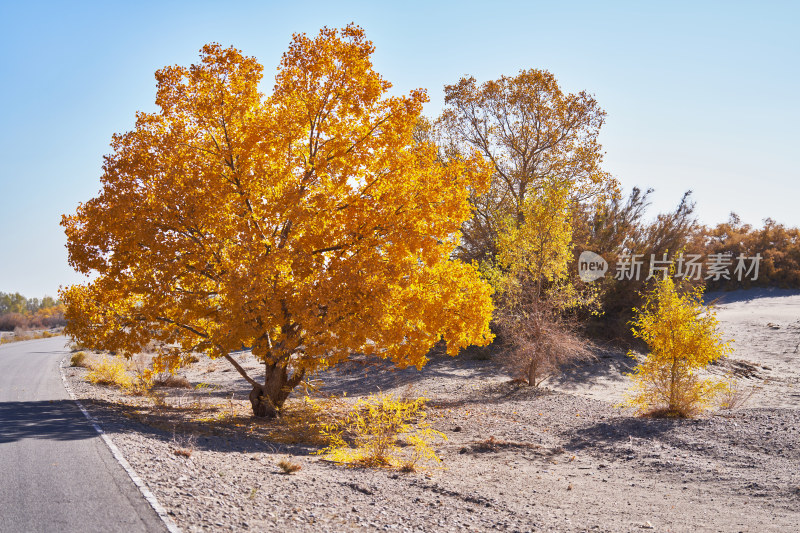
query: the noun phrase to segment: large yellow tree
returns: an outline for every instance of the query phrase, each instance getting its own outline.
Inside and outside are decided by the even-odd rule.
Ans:
[[[105,158],[101,193],[62,220],[67,233],[70,263],[79,271],[94,276],[90,282],[63,290],[69,322],[66,332],[88,346],[134,354],[153,342],[158,346],[157,368],[175,370],[191,351],[227,359],[253,387],[250,397],[255,416],[275,416],[292,389],[309,373],[332,366],[358,351],[386,358],[401,366],[422,366],[431,347],[443,338],[451,355],[466,345],[490,342],[491,290],[472,265],[448,260],[457,243],[460,224],[471,216],[467,190],[486,190],[490,171],[478,157],[439,159],[436,147],[412,137],[427,95],[419,89],[406,96],[386,96],[391,85],[371,68],[372,45],[358,26],[322,30],[316,37],[296,34],[281,61],[271,95],[258,92],[263,69],[254,59],[214,44],[203,47],[198,65],[168,67],[156,72],[158,113],[138,113],[135,130],[113,137],[113,153]],[[246,346],[264,363],[264,377],[250,376],[229,354]]]

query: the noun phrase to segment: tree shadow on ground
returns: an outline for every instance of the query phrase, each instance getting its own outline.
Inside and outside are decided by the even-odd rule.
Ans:
[[[54,400],[52,401],[18,401],[0,402],[0,444],[17,441],[26,438],[64,441],[89,439],[99,436],[95,430],[72,400]]]
[[[239,416],[220,422],[207,421],[203,422],[188,421],[184,417],[188,409],[175,407],[146,407],[136,406],[102,400],[90,400],[86,406],[108,434],[129,434],[142,435],[176,447],[190,447],[200,450],[230,453],[255,453],[305,455],[318,448],[307,444],[288,444],[267,440],[264,434],[277,422]]]
[[[632,417],[624,417],[600,422],[571,431],[564,446],[565,449],[575,452],[590,449],[611,450],[634,439],[662,439],[669,433],[678,428],[702,424],[702,420],[694,419]]]
[[[398,368],[389,361],[375,357],[356,356],[332,368],[321,371],[307,379],[318,384],[318,391],[323,395],[346,395],[350,396],[366,394],[412,386],[426,379],[451,378],[458,374],[477,379],[497,377],[504,374],[491,360],[477,360],[462,356],[452,357],[438,354],[432,356],[429,362],[420,370],[414,367]],[[253,388],[242,378],[236,380],[234,386],[203,391],[196,393],[225,400],[231,398],[246,399]],[[294,391],[293,397],[299,393]]]
[[[704,301],[707,303],[716,303],[716,305],[722,305],[743,302],[748,302],[759,299],[768,298],[777,298],[795,296],[800,295],[800,289],[787,289],[771,287],[762,288],[742,289],[731,291],[717,291],[709,292],[704,295]]]
[[[434,356],[421,370],[411,366],[403,369],[395,367],[391,362],[375,358],[367,358],[350,361],[321,373],[317,377],[323,382],[320,391],[326,394],[366,394],[411,386],[428,379],[447,379],[459,375],[467,375],[471,379],[495,377],[502,373],[489,361],[475,361],[464,357]]]
[[[463,397],[445,400],[436,400],[429,402],[430,406],[441,409],[448,408],[455,408],[473,405],[496,405],[514,401],[533,401],[537,399],[559,393],[544,387],[535,387],[509,379],[505,381],[486,384],[480,391]]]
[[[562,368],[562,373],[549,379],[548,383],[567,391],[583,389],[587,386],[595,385],[601,382],[622,382],[628,379],[625,374],[631,372],[636,365],[636,361],[625,352],[618,349],[603,349],[597,353],[595,358]]]

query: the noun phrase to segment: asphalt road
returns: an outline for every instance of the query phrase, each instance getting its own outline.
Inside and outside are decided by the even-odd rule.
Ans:
[[[65,390],[60,376],[59,363],[67,351],[63,336],[50,339],[18,342],[0,346],[0,532],[18,533],[39,532],[165,532],[166,528]]]

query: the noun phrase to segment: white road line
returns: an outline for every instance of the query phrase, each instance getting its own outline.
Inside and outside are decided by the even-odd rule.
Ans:
[[[98,433],[109,449],[114,457],[126,472],[144,497],[156,513],[164,523],[170,533],[182,533],[181,529],[174,522],[163,507],[158,501],[152,492],[127,461],[124,457],[119,449],[105,433],[95,418],[90,415],[81,402],[77,399],[68,382],[64,373],[67,354],[61,361],[59,365],[62,382],[70,397],[77,405],[87,419]]]

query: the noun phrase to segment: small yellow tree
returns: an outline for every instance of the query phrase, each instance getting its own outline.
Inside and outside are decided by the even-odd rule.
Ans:
[[[732,350],[730,341],[723,341],[717,329],[718,321],[712,309],[703,305],[702,297],[703,289],[699,287],[679,295],[675,282],[668,277],[656,282],[656,286],[644,296],[644,306],[634,310],[636,315],[633,325],[633,335],[647,342],[650,352],[644,361],[640,362],[629,375],[635,383],[626,394],[626,405],[637,407],[640,412],[656,416],[689,417],[698,414],[708,407],[716,395],[725,388],[725,384],[711,379],[698,377],[698,372],[709,364],[728,355]]]
[[[502,362],[513,376],[535,387],[570,361],[591,357],[586,340],[575,334],[575,324],[568,317],[568,311],[591,304],[592,293],[577,290],[568,280],[568,264],[572,257],[571,230],[569,211],[569,188],[552,186],[545,189],[539,196],[526,198],[518,217],[509,216],[504,220],[497,238],[497,255],[493,265],[486,261],[483,268],[496,290],[497,303],[495,321],[508,347],[502,358]]]

